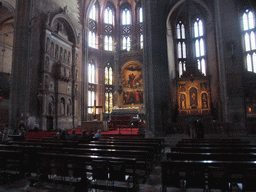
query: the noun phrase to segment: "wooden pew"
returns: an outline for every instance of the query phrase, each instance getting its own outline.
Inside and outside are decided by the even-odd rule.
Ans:
[[[178,142],[181,143],[217,143],[215,142],[221,143],[223,142],[228,143],[226,142],[232,143],[241,142],[241,140],[239,139],[222,139],[216,138],[212,138],[210,139],[183,139],[180,141]]]
[[[16,175],[23,176],[25,172],[25,168],[23,162],[24,164],[23,153],[20,151],[16,150],[0,150],[0,168],[1,172],[4,172],[8,174],[9,175]]]
[[[108,140],[115,141],[127,141],[135,143],[136,142],[156,142],[162,147],[160,148],[164,148],[165,142],[165,140],[161,138],[143,138],[139,139],[125,138],[120,139],[122,138],[109,137],[111,138],[106,139]]]
[[[176,147],[171,148],[171,152],[166,153],[167,161],[171,162],[172,166],[172,170],[164,170],[169,168],[167,164],[167,168],[162,165],[163,189],[164,192],[166,189],[166,179],[171,176],[173,179],[180,178],[175,182],[179,182],[180,179],[186,180],[185,176],[190,172],[197,171],[201,176],[206,174],[207,178],[211,174],[214,169],[219,171],[219,176],[218,180],[221,181],[221,180],[225,181],[226,177],[230,177],[230,183],[232,179],[231,175],[235,175],[239,174],[245,176],[246,176],[245,171],[252,172],[251,168],[247,167],[242,164],[245,162],[255,162],[256,158],[256,146],[248,143],[250,142],[243,142],[239,140],[235,140],[235,141],[227,139],[228,140],[219,139],[217,143],[216,140],[199,140],[195,139],[193,140],[183,140],[176,145]],[[179,174],[174,175],[170,175],[174,172],[183,172],[183,177],[180,177]],[[234,165],[234,171],[232,166],[226,165],[229,163],[233,164],[234,160],[238,163]],[[213,181],[207,181],[201,177],[201,180],[205,180],[205,185]],[[244,182],[244,180],[238,178],[237,182]],[[229,168],[227,170],[226,167],[220,167],[225,165]],[[216,163],[209,164],[214,161]]]
[[[23,175],[28,172],[33,173],[38,173],[38,177],[30,178],[32,184],[40,180],[44,179],[44,181],[49,181],[49,175],[55,173],[61,176],[66,177],[65,173],[69,173],[70,169],[69,165],[73,165],[72,166],[71,172],[75,166],[83,163],[87,165],[91,165],[93,160],[103,160],[112,161],[119,162],[117,161],[124,162],[126,169],[126,174],[132,177],[133,186],[132,189],[134,191],[138,190],[138,186],[136,173],[136,169],[135,165],[137,160],[136,158],[126,157],[99,156],[93,155],[85,155],[53,153],[44,153],[38,152],[38,153],[26,151],[2,150],[0,150],[1,166],[0,165],[1,171],[14,171],[10,166],[15,166],[15,170],[21,175]],[[91,170],[84,167],[84,175],[86,175],[86,172],[90,172]],[[73,181],[68,181],[68,184],[73,184]],[[46,176],[42,175],[46,172]],[[64,162],[67,162],[66,167]],[[24,147],[23,145],[19,147]],[[72,174],[68,176],[73,176]],[[51,165],[54,164],[54,166]],[[33,167],[33,169],[30,168]],[[40,170],[40,172],[37,171]],[[61,172],[58,171],[61,170]]]
[[[241,146],[231,146],[225,147],[227,146],[222,146],[204,147],[175,147],[171,148],[171,151],[174,152],[179,152],[204,153],[231,153],[229,152],[245,153],[256,152],[256,147],[255,145],[251,145],[245,146],[247,145],[243,145]]]
[[[152,154],[151,154],[155,161],[160,160],[162,157],[162,150],[160,145],[159,144],[159,143],[152,141],[151,142],[145,141],[137,142],[133,142],[129,140],[125,141],[119,140],[101,140],[99,141],[90,141],[91,144],[106,144],[111,145],[128,146],[144,146],[148,146],[152,148],[153,149]]]
[[[198,153],[180,152],[169,152],[167,153],[166,154],[167,160],[229,160],[227,161],[235,160],[239,161],[244,160],[256,160],[256,153],[217,153]]]
[[[71,147],[61,143],[34,142],[16,142],[8,145],[0,145],[0,148],[5,149],[20,150],[26,152],[48,152],[61,153],[66,154],[64,153],[73,154],[89,154],[93,155],[96,153],[100,155],[112,155],[116,157],[133,157],[137,159],[136,169],[140,172],[140,176],[143,180],[145,182],[150,173],[153,168],[152,151],[152,147],[148,146],[141,146],[125,145],[121,145],[114,144],[116,145],[94,144],[83,144],[75,145],[78,147]]]
[[[235,142],[227,142],[223,141],[221,142],[201,142],[203,143],[197,142],[178,142],[176,145],[176,147],[199,147],[203,146],[207,147],[210,146],[208,147],[221,146],[241,146],[245,145],[247,146],[249,145],[253,145],[248,142],[250,141],[244,142],[246,141],[241,142],[243,141]]]
[[[133,187],[129,190],[137,191],[139,188],[137,181],[136,173],[135,170],[136,158],[120,157],[101,156],[87,155],[64,154],[52,153],[38,153],[38,159],[47,159],[47,161],[45,162],[52,162],[54,165],[54,167],[51,167],[50,163],[48,165],[52,171],[47,172],[49,173],[54,172],[58,163],[62,161],[67,163],[65,167],[64,162],[63,164],[63,173],[66,172],[66,173],[71,169],[72,172],[74,167],[74,166],[78,164],[83,163],[84,164],[82,172],[84,172],[84,174],[80,175],[86,177],[86,173],[93,171],[85,167],[92,164],[93,160],[99,160],[116,161],[125,162],[126,172],[126,174],[132,177]],[[73,165],[71,167],[71,168],[67,165],[69,164]],[[31,182],[35,182],[35,180],[31,179]],[[130,172],[130,170],[132,166],[132,170]],[[37,165],[40,166],[40,164]],[[96,187],[98,186],[93,186]]]
[[[186,174],[181,176],[179,172],[187,172],[192,169],[199,169],[203,172],[201,174],[205,176],[201,178],[205,184],[204,186],[205,190],[208,190],[208,185],[210,181],[208,180],[208,176],[209,174],[208,169],[214,166],[217,167],[225,167],[227,174],[231,176],[231,174],[235,175],[236,174],[246,173],[245,169],[246,170],[251,170],[256,173],[256,165],[255,161],[246,161],[248,160],[240,161],[232,161],[212,160],[164,160],[166,161],[161,161],[162,175],[162,192],[166,192],[167,187],[172,186],[177,186],[177,182],[179,184],[181,179],[183,181],[191,178],[186,177]],[[239,178],[236,178],[236,181],[242,183],[246,182],[243,178],[243,177]],[[229,177],[231,178],[222,178],[226,180],[228,181],[226,182],[231,182],[233,178]],[[252,179],[256,179],[256,174],[252,175]],[[242,173],[241,170],[245,170]]]

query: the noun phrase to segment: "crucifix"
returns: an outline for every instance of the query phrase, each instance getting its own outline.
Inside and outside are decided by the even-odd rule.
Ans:
[[[102,108],[102,106],[96,106],[96,100],[94,100],[94,105],[93,106],[89,106],[86,108],[92,108],[93,109],[93,113],[91,114],[93,114],[93,118],[96,119],[96,109],[98,108]]]

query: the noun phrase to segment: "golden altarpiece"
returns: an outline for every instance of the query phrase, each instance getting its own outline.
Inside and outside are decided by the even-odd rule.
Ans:
[[[190,71],[186,71],[177,81],[177,93],[178,105],[179,115],[181,116],[196,115],[200,116],[205,115],[210,115],[211,113],[210,102],[210,94],[209,77],[203,75],[200,71],[197,70],[192,72]]]

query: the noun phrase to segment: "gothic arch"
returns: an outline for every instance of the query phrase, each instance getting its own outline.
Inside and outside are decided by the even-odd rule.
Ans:
[[[3,7],[6,7],[14,16],[15,12],[15,9],[11,4],[6,1],[2,0],[3,1],[0,1],[1,2]]]
[[[71,21],[71,20],[68,15],[64,13],[59,13],[61,14],[58,14],[54,16],[53,17],[49,23],[49,26],[50,24],[51,28],[54,28],[57,21],[62,21],[64,25],[65,30],[66,29],[68,33],[69,41],[70,41],[75,44],[78,44],[78,36],[77,36],[75,28]]]
[[[176,77],[176,73],[175,62],[176,64],[175,58],[175,54],[173,54],[175,51],[175,47],[173,39],[173,33],[172,35],[173,28],[172,28],[170,20],[171,20],[171,17],[174,12],[181,4],[185,2],[185,0],[181,0],[174,4],[174,5],[169,12],[166,22],[167,32],[167,52],[169,53],[168,56],[168,63],[170,71],[169,72],[170,78],[173,79]],[[213,19],[212,14],[210,10],[206,4],[200,0],[193,0],[189,3],[195,3],[199,4],[202,8],[206,10],[207,14],[207,22],[205,23],[212,25],[212,21]],[[212,27],[211,25],[210,27]]]
[[[139,67],[143,67],[142,63],[139,61],[130,61],[126,62],[122,67],[122,70],[132,64],[135,64],[141,66]]]
[[[11,4],[5,1],[0,1],[3,4],[0,8],[0,41],[3,43],[0,45],[0,49],[2,50],[0,57],[1,63],[0,68],[0,72],[11,74],[12,68],[13,45],[14,28],[15,22],[15,17],[14,19],[15,14],[15,10]]]

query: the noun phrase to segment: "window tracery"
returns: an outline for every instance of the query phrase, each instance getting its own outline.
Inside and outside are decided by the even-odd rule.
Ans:
[[[132,22],[131,15],[131,11],[128,7],[128,5],[126,5],[123,9],[121,13],[121,19],[120,17],[121,22],[122,32],[122,41],[121,39],[122,45],[122,49],[125,50],[130,51],[131,47],[131,28]]]
[[[109,5],[105,8],[104,15],[104,31],[105,35],[104,40],[104,50],[109,51],[113,51],[113,36],[114,20],[114,13],[113,8]]]
[[[98,10],[96,4],[93,4],[90,11],[89,18],[89,28],[88,41],[88,45],[93,48],[97,48],[96,44],[97,24],[97,16]]]

